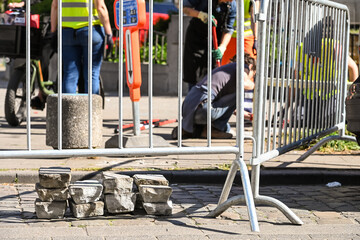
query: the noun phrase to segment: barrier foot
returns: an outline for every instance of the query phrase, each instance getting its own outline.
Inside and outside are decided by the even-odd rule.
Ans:
[[[220,200],[227,198],[230,188],[233,182],[235,176],[234,172],[239,168],[240,168],[242,183],[244,194],[244,196],[239,195],[231,198],[224,202],[218,205],[213,211],[208,214],[208,217],[214,217],[218,216],[225,211],[230,207],[238,203],[245,201],[248,211],[249,219],[250,223],[251,231],[255,232],[259,232],[259,227],[256,212],[253,196],[251,189],[248,171],[245,163],[241,157],[234,161],[228,175],[223,191],[222,195],[220,198]]]
[[[335,136],[330,136],[325,138],[321,140],[307,151],[307,152],[300,156],[296,161],[302,161],[304,160],[317,150],[324,144],[327,142],[334,140],[340,140],[351,141],[355,141],[356,143],[356,138],[352,136],[341,136],[337,135]]]
[[[263,204],[272,206],[276,208],[282,212],[292,223],[298,225],[302,225],[303,223],[300,218],[296,216],[294,212],[289,209],[285,204],[278,200],[274,198],[266,196],[260,195],[255,198],[255,202],[258,204]]]

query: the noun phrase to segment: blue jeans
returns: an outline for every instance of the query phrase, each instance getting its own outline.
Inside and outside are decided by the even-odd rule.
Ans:
[[[234,93],[232,94],[226,95],[216,101],[212,102],[211,113],[211,118],[212,126],[217,129],[223,132],[230,132],[230,125],[228,122],[236,108],[236,94]],[[194,120],[195,124],[202,125],[207,125],[207,103],[202,103],[197,109],[195,113]]]
[[[63,93],[76,93],[79,77],[82,74],[84,81],[85,94],[88,92],[88,27],[84,27],[79,29],[63,28],[62,33],[62,37],[63,45],[62,49],[63,59],[63,81],[62,83]],[[97,25],[93,27],[93,36],[92,69],[92,94],[99,94],[99,78],[101,65],[103,56],[103,52],[105,35],[103,27]]]

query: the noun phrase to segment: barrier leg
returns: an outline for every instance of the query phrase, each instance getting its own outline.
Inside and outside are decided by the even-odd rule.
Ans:
[[[226,179],[221,195],[219,199],[218,205],[219,205],[226,201],[228,198],[230,191],[236,175],[236,173],[239,168],[239,166],[237,160],[234,160],[232,164]]]
[[[302,225],[303,223],[300,219],[300,218],[296,216],[294,212],[291,211],[285,204],[278,200],[274,198],[260,195],[255,198],[255,202],[258,204],[262,204],[269,205],[275,207],[281,211],[293,224]]]
[[[274,198],[266,196],[263,196],[259,194],[260,173],[260,167],[259,163],[258,165],[252,165],[251,180],[254,197],[254,200],[256,204],[260,204],[269,205],[274,207],[280,210],[293,224],[302,225],[303,223],[300,219],[300,218],[295,215],[285,204],[278,200]]]
[[[307,151],[307,152],[300,156],[296,161],[302,161],[306,159],[308,157],[318,149],[324,144],[332,140],[340,140],[351,141],[355,141],[356,143],[356,138],[351,136],[341,136],[337,135],[335,136],[330,136],[325,138],[321,140]]]
[[[237,157],[237,158],[232,165],[231,170],[228,175],[226,183],[224,187],[222,195],[219,201],[227,198],[229,190],[233,182],[235,176],[234,171],[235,167],[240,169],[241,178],[242,180],[242,185],[244,190],[244,196],[241,195],[233,197],[222,203],[217,206],[208,216],[213,217],[219,216],[221,213],[225,211],[230,207],[240,202],[246,202],[246,206],[247,206],[250,224],[251,230],[255,232],[259,232],[259,227],[256,212],[253,196],[251,189],[247,166],[241,157]],[[227,186],[230,184],[230,187]],[[232,166],[237,165],[234,167]]]

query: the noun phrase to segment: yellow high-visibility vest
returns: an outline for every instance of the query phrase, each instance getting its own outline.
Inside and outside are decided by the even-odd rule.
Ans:
[[[244,37],[252,36],[253,34],[253,32],[251,26],[251,22],[250,5],[250,0],[244,0]],[[233,38],[236,38],[236,29],[232,35]],[[236,28],[236,20],[235,19],[234,25],[235,30]],[[254,5],[253,7],[255,7]]]
[[[63,27],[67,27],[75,29],[77,29],[88,26],[88,18],[89,14],[88,9],[89,0],[62,0],[62,25]],[[94,6],[93,8],[93,18],[92,25],[101,25],[96,8]]]
[[[335,68],[337,59],[339,54],[341,54],[341,50],[339,44],[332,39],[325,38],[321,40],[321,49],[318,49],[316,53],[314,51],[312,59],[310,58],[313,62],[312,71],[307,69],[310,67],[309,54],[305,52],[304,59],[304,63],[302,63],[303,59],[303,43],[301,43],[300,48],[300,58],[298,59],[298,49],[296,49],[296,60],[300,61],[300,69],[298,69],[299,79],[310,80],[318,82],[328,83],[334,81],[337,75],[337,71]],[[336,90],[332,90],[326,98],[330,97],[336,93]],[[307,95],[308,100],[310,97],[310,92],[308,89]],[[313,99],[313,93],[311,93],[311,99]],[[319,90],[319,97],[321,94],[321,90]],[[316,64],[316,69],[315,66],[315,62]],[[305,95],[305,89],[304,92]]]

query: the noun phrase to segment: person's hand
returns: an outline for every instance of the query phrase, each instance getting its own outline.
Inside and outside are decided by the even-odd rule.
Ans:
[[[198,15],[198,17],[203,23],[207,24],[208,20],[208,14],[204,12],[200,11]],[[212,17],[212,25],[216,27],[217,25],[217,21],[213,15]]]
[[[114,45],[113,39],[111,34],[106,34],[106,54],[105,58],[109,57],[111,54],[113,49],[113,45]]]
[[[255,38],[254,43],[252,49],[255,56],[257,53],[257,41]]]
[[[219,46],[217,49],[212,51],[212,55],[215,60],[221,60],[226,49],[225,47]]]

